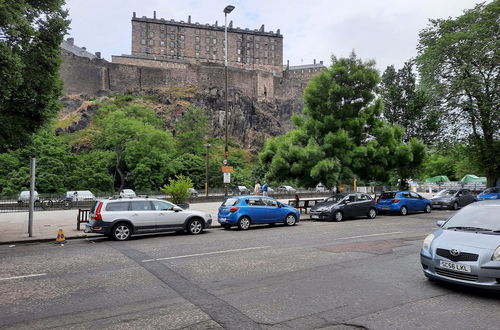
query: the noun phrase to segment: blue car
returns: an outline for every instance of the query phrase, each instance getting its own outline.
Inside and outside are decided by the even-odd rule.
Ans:
[[[415,192],[411,191],[388,191],[382,193],[376,205],[378,213],[391,212],[398,213],[402,215],[406,215],[410,212],[423,211],[426,213],[431,213],[431,201],[421,196]]]
[[[289,226],[295,225],[300,219],[300,213],[294,208],[284,204],[271,197],[263,196],[234,196],[226,199],[219,209],[218,216],[218,221],[224,229],[229,229],[233,226],[237,226],[240,230],[247,230],[251,225],[260,224],[266,224],[283,223]]]
[[[490,187],[492,188],[488,188],[476,197],[477,200],[491,200],[500,199],[500,187]]]

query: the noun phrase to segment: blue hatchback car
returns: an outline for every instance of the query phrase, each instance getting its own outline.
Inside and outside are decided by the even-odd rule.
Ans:
[[[237,226],[240,230],[247,230],[251,225],[258,224],[266,224],[283,223],[289,226],[295,225],[300,219],[300,213],[294,208],[284,204],[271,197],[263,196],[234,196],[226,199],[219,209],[218,216],[218,221],[224,229],[229,229],[233,226]]]
[[[490,187],[492,188],[488,188],[476,197],[477,200],[491,200],[500,199],[500,187]]]
[[[388,192],[383,192],[377,202],[376,206],[379,213],[389,212],[393,212],[398,213],[402,215],[407,215],[409,212],[422,211],[429,213],[431,212],[431,201],[412,191],[386,191]]]

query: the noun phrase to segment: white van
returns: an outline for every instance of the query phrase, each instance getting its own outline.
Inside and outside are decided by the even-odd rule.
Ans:
[[[30,198],[30,191],[23,191],[19,194],[18,199],[18,203],[28,203]],[[37,202],[39,202],[39,195],[37,191],[34,191],[34,200]]]
[[[95,196],[91,191],[87,190],[82,190],[84,191],[67,191],[65,196],[65,200],[72,201],[95,201]]]

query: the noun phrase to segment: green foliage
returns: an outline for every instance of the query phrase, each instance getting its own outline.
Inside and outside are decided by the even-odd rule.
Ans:
[[[205,161],[202,157],[188,153],[185,153],[175,159],[176,173],[190,178],[192,180],[194,188],[203,188],[205,183]]]
[[[174,179],[170,179],[168,184],[164,185],[161,189],[162,191],[171,197],[171,201],[175,204],[183,203],[187,202],[190,196],[190,192],[189,189],[194,187],[193,186],[191,179],[182,175],[177,175]]]
[[[190,107],[183,113],[183,117],[175,126],[177,145],[178,150],[182,150],[182,152],[198,155],[204,154],[204,149],[205,138],[208,132],[208,117],[204,109],[194,107]]]
[[[354,53],[348,58],[332,58],[332,67],[313,77],[306,88],[304,95],[304,117],[293,117],[296,129],[282,136],[268,140],[259,156],[263,168],[267,171],[266,178],[271,181],[292,180],[303,186],[314,187],[319,181],[329,186],[352,181],[355,175],[362,180],[389,181],[391,169],[395,170],[404,179],[412,177],[417,172],[425,154],[425,147],[416,140],[411,140],[408,145],[402,143],[404,130],[397,126],[390,126],[380,118],[383,111],[382,102],[376,98],[376,90],[380,79],[372,61],[362,62]]]
[[[487,177],[489,186],[495,185],[496,179],[500,177],[500,92],[499,88],[500,70],[500,26],[498,18],[500,14],[500,0],[495,0],[487,4],[483,3],[470,10],[465,11],[463,15],[456,18],[431,20],[430,25],[420,33],[418,62],[423,84],[430,89],[440,102],[441,108],[445,113],[446,123],[450,130],[450,139],[456,142],[458,138],[466,136],[470,151],[484,170]]]
[[[62,84],[59,79],[60,55],[60,45],[70,22],[66,20],[67,12],[62,9],[64,0],[31,1],[23,0],[5,0],[0,6],[0,153],[29,144],[32,134],[46,123],[59,110],[59,99],[62,89]]]
[[[390,124],[397,124],[405,129],[403,140],[407,143],[413,136],[428,144],[434,142],[439,135],[441,126],[441,114],[438,108],[432,103],[433,101],[429,91],[416,84],[416,76],[414,72],[414,60],[406,61],[403,67],[396,71],[393,65],[388,66],[382,76],[381,91],[381,95],[384,102],[384,116]]]

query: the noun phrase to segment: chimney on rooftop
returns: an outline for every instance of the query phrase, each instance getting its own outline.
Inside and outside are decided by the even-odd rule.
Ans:
[[[314,59],[313,62],[314,65],[316,65],[316,59]]]
[[[262,24],[259,31],[262,32],[264,32],[264,24]]]
[[[84,51],[86,51],[86,47],[82,47],[80,48]]]
[[[323,61],[320,61],[320,65],[323,65]]]
[[[101,58],[101,52],[95,52],[95,56],[99,59]]]
[[[72,38],[67,38],[67,42],[71,45],[74,45],[74,38],[70,37]]]
[[[156,11],[154,11],[153,14],[153,18],[156,19]]]
[[[191,15],[189,15],[188,18],[188,24],[191,24]]]
[[[134,10],[133,14],[133,18],[136,18],[136,12]]]
[[[215,21],[215,25],[217,28],[218,25],[218,21]]]
[[[276,34],[280,35],[278,34],[280,34],[280,29],[277,29]]]
[[[231,20],[228,26],[228,28],[233,28],[233,21]]]

